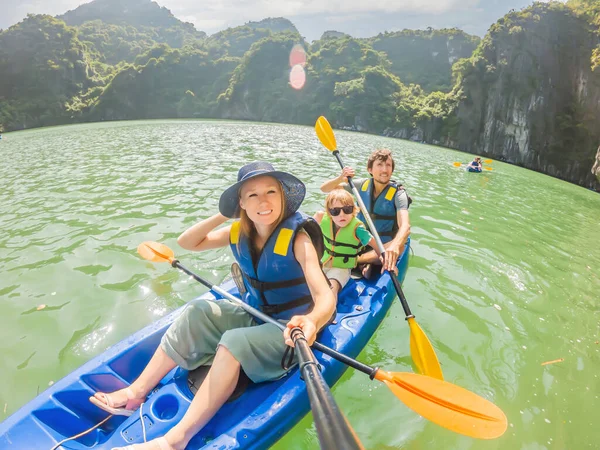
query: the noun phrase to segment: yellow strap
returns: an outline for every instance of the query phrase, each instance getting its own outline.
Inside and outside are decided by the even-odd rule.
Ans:
[[[390,188],[387,193],[385,197],[385,199],[389,201],[393,199],[394,196],[397,191],[397,189],[395,188]]]
[[[237,244],[239,239],[239,235],[240,221],[236,221],[232,223],[230,231],[230,243],[235,245],[236,244]]]
[[[286,256],[288,252],[289,245],[293,234],[293,230],[286,228],[282,228],[279,233],[274,247],[274,253],[279,255]]]
[[[370,179],[367,179],[363,184],[361,188],[362,191],[367,191],[370,181]]]

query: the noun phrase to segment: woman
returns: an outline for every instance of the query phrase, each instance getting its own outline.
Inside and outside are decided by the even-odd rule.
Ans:
[[[110,413],[128,415],[138,408],[152,388],[171,370],[178,365],[189,370],[209,364],[211,368],[181,421],[164,436],[147,443],[125,447],[132,450],[161,450],[184,449],[193,436],[210,420],[233,392],[242,370],[254,383],[276,379],[287,373],[280,364],[287,345],[293,346],[289,332],[292,327],[301,327],[310,345],[314,342],[318,330],[327,324],[335,310],[335,299],[320,268],[318,248],[322,247],[322,237],[314,220],[297,211],[305,196],[305,185],[292,175],[275,170],[270,163],[254,161],[238,171],[238,182],[223,192],[219,202],[219,213],[191,227],[178,238],[179,245],[187,250],[202,251],[230,245],[244,275],[244,283],[248,291],[243,300],[276,318],[288,322],[284,334],[272,324],[258,322],[240,307],[226,300],[215,301],[200,299],[191,303],[168,329],[153,357],[140,376],[129,387],[109,394],[97,393],[89,400]],[[241,218],[228,227],[216,229],[230,218]]]

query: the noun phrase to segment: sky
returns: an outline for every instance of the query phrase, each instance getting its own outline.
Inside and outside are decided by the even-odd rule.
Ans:
[[[491,24],[513,9],[518,10],[531,4],[531,0],[324,0],[213,0],[209,2],[194,0],[157,0],[158,4],[167,8],[180,20],[193,23],[198,30],[211,34],[224,29],[241,25],[249,21],[257,21],[269,17],[284,17],[292,21],[304,37],[310,41],[318,39],[325,30],[336,30],[358,37],[369,37],[385,31],[396,31],[404,29],[447,28],[457,27],[470,34],[484,36]],[[0,0],[0,30],[20,22],[28,13],[60,15],[88,1],[78,0]]]

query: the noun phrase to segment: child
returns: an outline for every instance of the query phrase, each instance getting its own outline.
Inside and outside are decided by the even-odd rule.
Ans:
[[[332,289],[336,296],[349,280],[351,271],[357,264],[357,256],[362,248],[368,245],[377,250],[376,241],[360,220],[356,218],[356,209],[352,195],[344,189],[334,189],[327,195],[325,203],[325,212],[321,211],[317,212],[314,217],[321,227],[324,237],[325,252],[321,261],[323,265],[323,271],[332,283]]]

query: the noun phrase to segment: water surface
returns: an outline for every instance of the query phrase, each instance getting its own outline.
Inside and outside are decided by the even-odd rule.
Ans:
[[[452,166],[453,161],[469,162],[470,155],[405,141],[348,132],[337,132],[338,145],[347,164],[356,166],[359,176],[366,176],[366,156],[379,145],[392,149],[397,162],[396,178],[404,183],[415,201],[410,209],[413,253],[404,288],[410,306],[437,351],[446,379],[490,399],[506,412],[510,424],[506,435],[494,441],[478,441],[451,433],[419,417],[397,400],[385,386],[349,369],[332,392],[364,444],[368,449],[520,449],[529,450],[596,448],[600,439],[596,416],[599,408],[600,336],[600,251],[600,196],[583,188],[513,166],[493,161],[492,170],[474,175]],[[204,292],[204,288],[178,271],[141,260],[134,249],[144,240],[160,241],[172,247],[185,265],[217,283],[226,277],[232,258],[228,249],[195,254],[179,250],[175,238],[191,224],[216,212],[220,192],[234,181],[240,164],[261,158],[304,179],[309,191],[303,210],[313,214],[325,199],[317,187],[339,172],[336,160],[321,146],[310,127],[218,121],[154,121],[92,124],[7,133],[0,142],[0,354],[0,421],[54,382],[130,334]],[[400,303],[396,304],[359,359],[392,371],[412,371],[408,342],[409,332]],[[311,415],[306,418],[274,447],[278,449],[314,449],[318,445]],[[545,365],[541,363],[563,358],[562,362]]]

